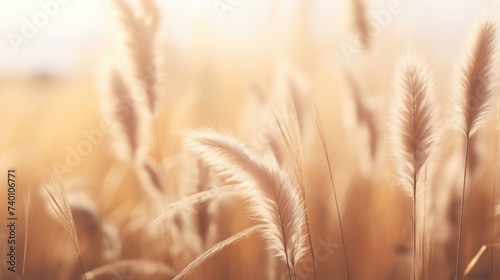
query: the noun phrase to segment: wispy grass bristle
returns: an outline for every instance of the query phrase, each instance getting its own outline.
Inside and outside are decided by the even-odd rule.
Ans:
[[[52,184],[45,185],[45,189],[47,196],[47,200],[49,204],[59,220],[64,229],[70,238],[72,242],[75,247],[79,260],[79,264],[83,274],[84,279],[88,279],[85,276],[85,270],[83,265],[81,252],[80,247],[78,241],[78,236],[76,227],[67,194],[64,187],[62,180],[56,172],[52,172]]]
[[[307,250],[304,244],[305,213],[304,205],[297,188],[289,178],[287,173],[279,166],[274,155],[269,153],[261,156],[252,155],[245,146],[234,138],[211,131],[193,132],[186,135],[185,146],[196,154],[218,175],[231,182],[236,182],[240,185],[246,187],[240,192],[252,203],[251,210],[258,222],[266,226],[267,230],[263,234],[267,247],[274,252],[282,261],[286,263],[290,278],[295,274],[294,269]]]

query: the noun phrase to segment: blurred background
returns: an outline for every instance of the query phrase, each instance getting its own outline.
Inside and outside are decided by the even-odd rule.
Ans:
[[[392,150],[387,140],[388,105],[393,93],[393,76],[402,52],[411,48],[425,59],[435,78],[437,101],[447,110],[449,94],[457,87],[456,74],[472,29],[480,18],[488,15],[498,20],[500,1],[322,0],[156,0],[156,14],[142,15],[141,4],[155,1],[124,1],[146,26],[154,26],[155,19],[160,18],[158,31],[151,36],[147,27],[131,36],[115,4],[121,0],[0,0],[0,174],[13,167],[18,175],[18,267],[25,267],[25,273],[10,274],[5,268],[5,226],[0,233],[2,257],[0,279],[80,279],[81,268],[70,239],[49,205],[44,186],[60,179],[66,191],[79,236],[85,272],[125,260],[142,260],[146,263],[108,268],[97,279],[171,279],[199,255],[216,243],[254,224],[241,199],[213,198],[191,213],[176,213],[165,222],[164,230],[145,229],[163,208],[152,207],[147,185],[161,184],[165,191],[163,205],[221,185],[201,163],[182,148],[182,137],[187,130],[211,127],[228,131],[256,150],[267,148],[266,136],[275,112],[283,109],[284,99],[293,99],[302,132],[306,202],[314,248],[329,252],[313,272],[306,266],[296,279],[347,279],[333,191],[311,108],[315,103],[322,123],[330,155],[346,237],[345,241],[352,279],[412,279],[411,201],[396,189],[394,168],[388,154]],[[428,239],[421,241],[424,268],[420,279],[450,279],[454,278],[459,200],[463,167],[463,139],[442,120],[447,137],[441,157],[429,172],[429,201],[420,208],[426,218]],[[499,234],[495,219],[497,165],[495,123],[488,123],[472,145],[469,187],[473,189],[464,221],[464,246],[460,267],[462,272],[484,244],[492,244]],[[145,157],[140,166],[126,157],[129,150],[116,140],[124,135],[106,128],[110,121],[109,92],[119,92],[113,75],[122,76],[126,87],[140,74],[151,75],[158,108],[143,126]],[[214,257],[188,279],[287,279],[286,268],[267,252],[260,236],[252,236]],[[500,273],[500,258],[489,248],[470,273],[468,279],[496,279]],[[151,51],[153,59],[138,66],[138,57]],[[23,206],[30,186],[33,204]],[[5,221],[7,213],[0,209],[0,220]],[[7,190],[0,189],[2,206]],[[50,176],[54,168],[62,178]],[[29,207],[29,225],[24,224]],[[336,244],[331,251],[324,244]]]
[[[294,35],[299,36],[298,23],[305,25],[312,31],[312,39],[330,50],[320,54],[330,57],[339,52],[338,43],[342,40],[349,40],[352,35],[349,14],[349,1],[336,0],[332,1],[325,0],[307,1],[294,0],[290,1],[234,1],[237,5],[226,12],[218,13],[216,7],[219,1],[203,0],[173,1],[166,0],[157,4],[166,18],[162,23],[164,30],[161,35],[181,51],[184,56],[190,56],[200,34],[204,34],[212,45],[221,51],[232,48],[226,41],[234,41],[247,47],[240,51],[260,53],[274,45],[284,44],[286,38]],[[61,8],[40,30],[35,37],[19,47],[17,53],[8,36],[13,33],[21,35],[24,24],[23,17],[31,21],[38,11],[43,11],[43,3],[52,1],[35,1],[23,0],[17,1],[1,0],[0,5],[0,25],[2,37],[0,44],[0,65],[2,75],[6,76],[25,73],[50,73],[59,74],[73,71],[90,57],[100,56],[107,51],[112,43],[112,31],[109,3],[103,0],[91,0],[85,1],[69,0],[61,1]],[[498,11],[498,1],[415,1],[401,0],[397,1],[403,10],[402,14],[393,16],[390,24],[379,36],[386,36],[395,33],[407,42],[424,43],[435,52],[437,56],[451,59],[454,49],[463,39],[464,31],[478,14],[489,12],[493,14]],[[386,8],[390,1],[373,0],[368,2],[368,12],[377,12]],[[263,37],[267,33],[272,33],[272,43]]]

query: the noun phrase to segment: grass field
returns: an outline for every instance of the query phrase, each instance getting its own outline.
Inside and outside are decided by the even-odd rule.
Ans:
[[[498,129],[500,117],[499,97],[499,21],[496,1],[476,3],[348,0],[326,1],[200,1],[110,0],[106,2],[48,1],[35,4],[19,18],[0,12],[4,42],[0,46],[4,69],[0,70],[0,201],[1,279],[392,279],[500,279],[500,230],[498,216]],[[21,3],[0,8],[24,9]],[[41,45],[51,49],[46,56]]]

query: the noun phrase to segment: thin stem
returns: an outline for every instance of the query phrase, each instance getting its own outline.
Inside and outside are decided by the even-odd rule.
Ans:
[[[25,195],[24,202],[25,210],[24,208],[25,218],[25,225],[24,244],[23,261],[22,276],[24,279],[27,257],[28,240],[29,232],[29,222],[31,209],[31,188],[32,187],[28,186],[27,192]]]
[[[289,275],[289,279],[291,280],[292,279],[292,275],[289,267],[287,267],[288,273]],[[288,266],[288,260],[287,262],[287,266]]]
[[[433,241],[431,238],[429,241],[429,251],[428,266],[426,279],[429,279],[429,275],[431,274],[432,268],[432,263],[433,265],[432,258],[433,242]]]
[[[417,206],[417,202],[416,198],[417,194],[417,186],[416,173],[414,173],[413,180],[413,231],[413,256],[414,262],[413,279],[416,280],[417,268],[417,259],[416,254],[417,248],[416,244],[417,238],[416,228],[417,218],[416,212]]]
[[[460,254],[461,246],[462,233],[463,213],[464,213],[465,195],[466,178],[467,170],[468,154],[469,148],[469,140],[470,142],[469,133],[468,135],[467,133],[466,138],[465,158],[464,167],[463,184],[462,191],[461,208],[460,212],[459,229],[457,252],[455,280],[459,279],[458,278]]]
[[[160,191],[164,192],[166,191],[164,188],[165,184],[164,183],[164,179],[162,170],[161,165],[162,167],[162,159],[163,155],[162,153],[158,130],[156,122],[156,120],[153,120],[153,128],[155,133],[156,145],[157,154],[158,160],[157,171],[159,178],[160,183],[162,190]],[[153,116],[154,118],[154,113]],[[168,198],[167,201],[168,203]]]
[[[153,129],[155,134],[157,158],[158,162],[157,168],[157,172],[159,179],[162,190],[160,191],[165,192],[164,185],[165,187],[162,165],[162,159],[163,155],[161,147],[159,134],[157,124],[154,118],[154,112],[151,112],[153,119]],[[166,244],[168,249],[167,250],[169,260],[174,267],[176,267],[176,258],[173,257],[171,250],[171,246],[168,245],[172,243],[171,236],[167,234],[168,230],[167,223],[163,223],[162,231],[164,232],[163,236],[163,240]],[[167,195],[162,195],[162,199],[165,204],[171,203]]]
[[[422,241],[423,245],[422,246],[422,276],[424,279],[425,275],[425,266],[426,246],[426,222],[427,192],[427,166],[425,166],[424,173],[424,199],[423,220],[423,228],[422,233],[423,231]]]
[[[311,255],[312,257],[313,265],[314,279],[317,280],[316,263],[314,251],[312,242],[309,224],[308,214],[307,213],[307,209],[305,212],[306,223],[308,240],[309,242]],[[303,194],[304,204],[305,206],[305,192],[303,189]]]
[[[84,279],[87,280],[87,279],[84,267],[83,268],[83,263],[82,261],[80,249],[78,243],[76,243],[76,248],[79,261],[80,268],[81,268],[83,276]]]
[[[314,111],[316,119],[317,128],[319,133],[323,148],[327,163],[330,179],[332,185],[334,196],[337,214],[337,216],[341,233],[341,240],[342,238],[344,256],[348,279],[350,280],[350,273],[348,263],[347,252],[345,244],[344,232],[342,224],[341,218],[338,201],[331,167],[329,155],[326,144],[321,126],[317,112],[315,107]]]
[[[496,171],[497,167],[498,145],[498,138],[499,132],[498,125],[500,117],[500,110],[499,108],[497,115],[496,131],[495,142],[495,154],[494,152],[495,158],[494,170],[493,191],[492,199],[491,224],[491,244],[493,244],[495,240],[494,236],[495,224],[495,211],[496,189],[496,182],[497,176]],[[494,250],[491,250],[490,261],[491,279],[494,279],[494,265],[493,267],[494,259]]]

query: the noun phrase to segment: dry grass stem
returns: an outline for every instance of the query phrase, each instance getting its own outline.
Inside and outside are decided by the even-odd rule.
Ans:
[[[347,251],[346,246],[344,235],[344,229],[342,225],[341,213],[340,212],[335,185],[333,176],[333,172],[331,166],[330,157],[328,151],[326,142],[318,113],[314,106],[314,111],[316,123],[317,128],[321,142],[324,154],[327,162],[329,174],[330,182],[332,186],[334,197],[336,207],[337,217],[339,224],[340,228],[343,247],[344,259],[345,259],[346,271],[349,280],[350,278],[350,273],[347,255]]]
[[[465,205],[467,170],[467,163],[469,156],[470,141],[481,125],[485,123],[496,103],[497,98],[494,94],[496,82],[494,68],[496,65],[498,53],[497,44],[498,28],[496,23],[487,17],[479,24],[474,33],[474,38],[469,47],[465,61],[461,69],[460,76],[460,84],[462,88],[460,94],[457,98],[457,108],[460,127],[461,131],[465,134],[466,140],[464,171],[461,202],[456,264],[455,275],[455,279],[458,279],[459,275],[462,234],[462,228],[464,209]]]
[[[197,205],[212,199],[216,197],[221,199],[227,196],[235,195],[238,190],[236,186],[226,186],[212,189],[201,192],[196,193],[192,195],[185,197],[177,201],[170,203],[149,223],[147,227],[150,228],[154,227],[162,223],[166,219],[172,215],[178,212],[187,211],[192,211],[197,209]]]
[[[68,198],[62,180],[56,172],[52,172],[52,177],[53,183],[50,185],[46,185],[45,188],[47,195],[47,200],[54,212],[57,216],[64,229],[69,236],[72,242],[75,247],[78,257],[80,266],[86,280],[85,273],[82,261],[80,247],[78,241],[78,237],[76,227],[71,209]]]
[[[113,274],[126,268],[134,268],[143,271],[147,273],[159,273],[171,276],[174,275],[174,271],[168,266],[163,263],[150,260],[132,259],[122,260],[101,266],[92,270],[85,272],[86,278],[90,280],[107,274]],[[124,276],[129,277],[135,278],[134,276]]]
[[[218,243],[211,248],[200,255],[192,262],[180,273],[173,280],[183,279],[189,276],[193,273],[198,269],[199,269],[201,265],[218,253],[223,250],[227,247],[243,239],[248,237],[252,234],[258,231],[264,232],[267,228],[263,225],[257,225],[233,235],[230,237]]]
[[[24,242],[23,263],[22,275],[24,278],[26,265],[27,255],[28,241],[29,231],[30,217],[30,213],[32,205],[31,195],[32,193],[32,188],[28,186],[24,199],[24,219],[25,229]]]
[[[282,141],[285,143],[286,150],[291,160],[295,176],[296,184],[300,187],[300,191],[304,205],[304,207],[307,207],[306,200],[306,195],[303,171],[303,166],[304,162],[301,138],[301,133],[296,110],[292,100],[288,99],[286,103],[286,106],[283,114],[277,115],[275,113],[275,119],[278,125]],[[315,279],[317,279],[315,255],[311,238],[308,213],[306,209],[305,213],[307,234],[311,256],[312,258]]]

